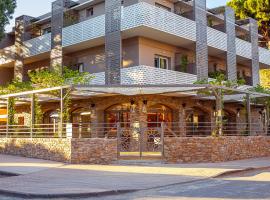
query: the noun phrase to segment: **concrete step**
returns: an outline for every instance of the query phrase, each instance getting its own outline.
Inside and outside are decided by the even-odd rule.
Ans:
[[[133,159],[135,160],[129,159],[130,160],[125,159],[121,159],[117,161],[113,164],[124,165],[128,165],[145,166],[152,166],[164,164],[164,161],[160,159],[156,160],[150,159]]]

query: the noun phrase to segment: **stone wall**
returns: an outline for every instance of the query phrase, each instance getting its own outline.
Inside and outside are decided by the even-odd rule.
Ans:
[[[82,163],[84,163],[89,164],[87,163],[96,164],[109,164],[117,160],[117,140],[115,139],[104,139],[94,138],[92,139],[72,139],[71,152],[71,163],[77,164]]]
[[[164,153],[165,161],[169,163],[188,163],[211,162],[221,162],[244,159],[262,157],[270,156],[270,137],[265,136],[254,136],[246,137],[237,136],[233,137],[223,137],[217,138],[209,137],[201,138],[197,137],[187,138],[164,138]]]
[[[70,160],[71,152],[71,143],[70,139],[66,139],[44,138],[36,138],[32,139],[24,138],[1,138],[0,141],[0,153],[5,154],[16,155],[34,158],[56,161],[64,162],[68,162]]]
[[[82,163],[93,164],[108,164],[117,159],[117,141],[112,139],[77,139],[43,138],[35,138],[31,139],[21,138],[0,138],[0,153],[3,154],[15,155],[33,158],[64,162],[78,164]]]

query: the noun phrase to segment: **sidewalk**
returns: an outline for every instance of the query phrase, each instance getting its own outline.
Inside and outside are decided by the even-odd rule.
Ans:
[[[168,185],[189,182],[216,176],[229,171],[242,170],[249,168],[257,168],[270,167],[270,158],[254,159],[221,163],[199,164],[187,164],[171,165],[159,164],[143,166],[121,165],[70,165],[41,160],[2,155],[0,155],[0,171],[5,171],[11,173],[23,172],[21,176],[16,176],[4,178],[0,178],[0,193],[8,193],[19,196],[46,197],[74,197],[93,196],[105,194],[114,194],[118,192],[123,192],[154,188]]]

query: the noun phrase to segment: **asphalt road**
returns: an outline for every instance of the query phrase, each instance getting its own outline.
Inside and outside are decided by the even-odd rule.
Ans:
[[[94,198],[85,198],[82,200],[166,200],[204,200],[208,199],[213,200],[230,200],[234,199],[239,200],[246,199],[250,200],[253,199],[257,200],[268,199],[270,200],[270,168],[265,170],[261,170],[244,173],[237,174],[232,176],[224,177],[216,179],[212,179],[185,184],[176,185],[155,189],[126,194],[109,196],[98,197]],[[0,200],[22,200],[19,198],[0,196]],[[65,200],[63,199],[57,199],[60,200]]]

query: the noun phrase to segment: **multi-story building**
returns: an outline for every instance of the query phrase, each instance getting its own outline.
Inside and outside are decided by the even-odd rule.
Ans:
[[[85,97],[80,99],[74,98],[72,103],[71,118],[71,123],[106,123],[113,124],[118,122],[133,124],[137,122],[147,127],[160,126],[160,122],[185,124],[192,123],[192,128],[186,125],[185,133],[190,134],[211,134],[211,125],[216,114],[215,102],[212,98],[199,97],[196,92],[185,91],[198,80],[207,79],[217,72],[224,73],[229,80],[245,79],[246,84],[237,90],[245,94],[245,89],[259,84],[259,68],[269,68],[270,62],[270,51],[260,46],[258,42],[260,37],[256,21],[252,18],[240,21],[235,20],[234,11],[228,7],[222,7],[214,9],[206,9],[206,0],[80,0],[76,2],[65,0],[58,0],[52,3],[52,11],[39,17],[33,17],[25,15],[17,18],[14,30],[6,35],[5,39],[0,44],[1,51],[0,58],[0,83],[4,84],[15,78],[23,81],[28,79],[28,71],[67,65],[73,69],[92,73],[94,78],[89,85],[98,85],[100,90],[99,95]],[[232,123],[223,129],[237,132],[236,123],[255,123],[257,128],[251,134],[263,134],[267,133],[262,106],[252,104],[248,111],[248,117],[246,117],[245,107],[239,95],[232,95],[225,100],[223,116],[226,123]],[[44,124],[53,123],[53,117],[58,107],[56,103],[49,101],[47,103],[41,102],[44,112]],[[18,117],[18,123],[25,124],[27,120],[23,117]],[[156,86],[153,91],[150,86]]]

